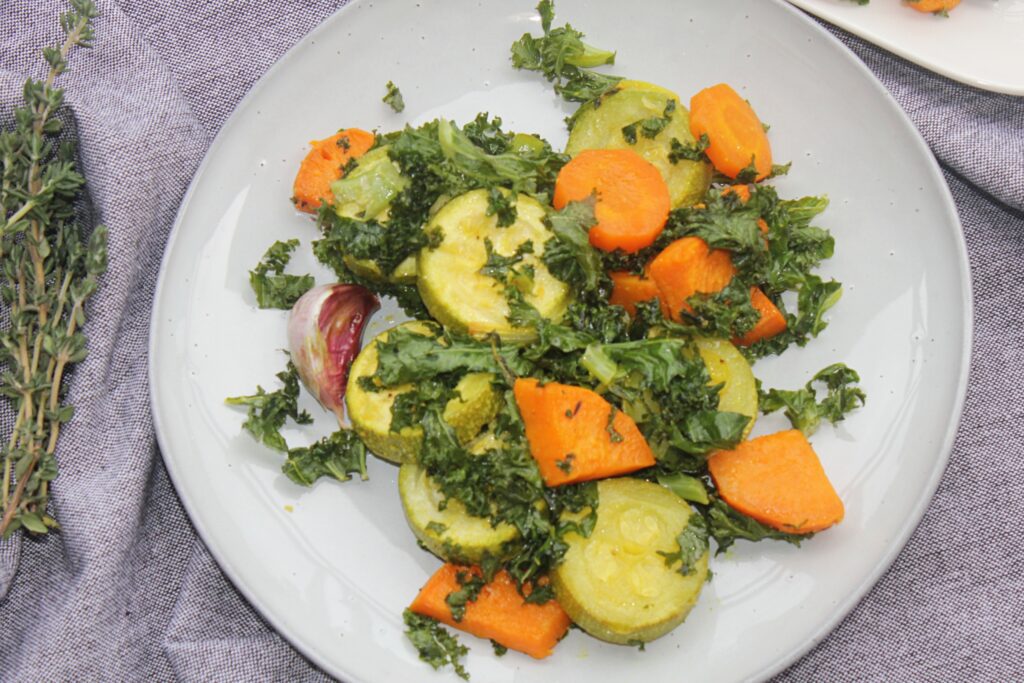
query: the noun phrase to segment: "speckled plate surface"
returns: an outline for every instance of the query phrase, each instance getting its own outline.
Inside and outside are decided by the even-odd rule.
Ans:
[[[930,152],[899,109],[861,63],[806,17],[782,3],[766,0],[650,1],[626,16],[616,0],[562,2],[560,19],[583,29],[593,44],[618,49],[617,73],[666,85],[687,97],[706,85],[726,80],[738,88],[769,124],[777,161],[794,160],[793,171],[777,183],[783,196],[827,193],[833,204],[820,220],[837,238],[837,254],[822,272],[846,282],[846,295],[832,311],[833,323],[815,342],[755,367],[768,386],[798,386],[824,365],[841,359],[860,371],[870,402],[837,429],[826,425],[812,440],[848,509],[844,523],[798,548],[783,544],[743,544],[712,562],[715,574],[686,623],[643,651],[604,644],[574,630],[545,662],[514,653],[495,659],[490,644],[470,638],[468,666],[476,681],[502,681],[744,680],[771,675],[825,636],[886,569],[923,513],[948,457],[963,401],[971,330],[970,293],[964,246],[952,201]],[[442,115],[463,122],[484,110],[500,115],[512,129],[539,132],[558,146],[565,142],[563,119],[570,111],[535,74],[516,72],[508,64],[508,46],[525,31],[540,31],[532,0],[505,2],[354,2],[303,40],[264,77],[225,125],[191,186],[167,249],[153,313],[150,364],[154,415],[165,463],[196,528],[228,576],[276,629],[325,671],[349,681],[455,680],[422,664],[402,634],[401,612],[439,562],[418,548],[401,512],[392,465],[371,461],[369,482],[324,482],[303,490],[280,473],[280,457],[241,432],[244,414],[223,404],[224,397],[275,385],[274,374],[284,366],[285,312],[256,310],[246,274],[273,240],[298,236],[305,252],[317,229],[289,204],[291,181],[310,140],[347,126],[387,130]],[[295,446],[331,431],[332,417],[304,396],[317,424],[286,434]],[[389,79],[401,86],[408,107],[403,115],[394,114],[380,100]],[[323,283],[330,275],[304,254],[295,260],[293,272],[314,272]],[[394,324],[396,310],[386,307],[369,328],[368,335]],[[783,422],[765,418],[757,427],[762,433],[779,428]]]

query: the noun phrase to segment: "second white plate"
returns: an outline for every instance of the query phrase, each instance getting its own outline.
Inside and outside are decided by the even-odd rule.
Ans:
[[[850,0],[788,0],[793,4],[868,41],[937,73],[975,87],[1012,95],[1024,96],[1024,0],[964,0],[946,18],[920,13],[902,5],[901,0],[871,0],[870,4],[861,6]]]

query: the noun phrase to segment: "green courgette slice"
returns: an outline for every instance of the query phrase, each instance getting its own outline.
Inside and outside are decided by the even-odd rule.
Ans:
[[[688,504],[664,487],[637,479],[621,478],[604,480],[598,483],[597,523],[587,538],[571,532],[564,537],[570,548],[550,576],[558,601],[576,624],[594,637],[614,643],[629,644],[648,642],[666,634],[682,622],[696,602],[707,577],[708,552],[696,561],[693,572],[685,576],[667,563],[664,554],[679,551],[677,538],[687,525],[692,511]]]
[[[351,365],[346,392],[346,406],[352,426],[371,452],[384,459],[397,463],[415,461],[424,436],[420,427],[406,427],[398,432],[391,432],[391,409],[396,396],[412,389],[412,385],[403,385],[371,391],[361,386],[361,377],[373,377],[377,369],[377,343],[387,340],[389,331],[385,331],[364,347]],[[459,396],[450,400],[446,406],[443,416],[463,442],[469,442],[498,412],[500,397],[492,385],[493,376],[486,373],[471,373],[462,378],[456,386]],[[432,323],[417,321],[403,324],[405,328],[426,335],[437,329]]]
[[[444,497],[436,483],[430,478],[424,468],[413,462],[401,465],[398,478],[399,493],[407,520],[417,539],[431,552],[447,561],[466,564],[479,564],[487,554],[495,558],[504,558],[508,548],[519,538],[519,531],[513,526],[504,522],[494,527],[488,519],[470,515],[460,501],[450,499],[442,510]],[[469,448],[472,453],[482,453],[498,445],[494,436],[488,433],[475,440]]]
[[[739,350],[728,340],[721,339],[700,338],[695,341],[699,352],[708,370],[712,384],[723,384],[719,397],[718,411],[740,413],[751,418],[744,430],[743,438],[746,439],[753,427],[758,414],[758,396],[756,380],[749,363]]]
[[[526,342],[537,336],[534,330],[511,325],[507,319],[509,312],[505,291],[507,281],[480,272],[488,262],[488,244],[494,254],[507,257],[520,253],[522,258],[511,267],[517,272],[513,281],[524,297],[545,318],[558,320],[566,310],[570,297],[569,287],[550,273],[541,259],[545,243],[554,236],[544,223],[545,207],[532,198],[520,193],[516,202],[516,221],[511,225],[499,228],[496,215],[488,215],[489,203],[487,190],[475,190],[454,198],[438,211],[425,228],[429,234],[436,235],[438,242],[421,250],[417,263],[417,285],[422,298],[430,313],[447,328],[477,336],[496,333],[505,341]]]

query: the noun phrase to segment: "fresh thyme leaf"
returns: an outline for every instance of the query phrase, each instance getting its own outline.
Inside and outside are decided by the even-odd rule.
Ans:
[[[469,680],[469,675],[460,660],[468,654],[468,649],[434,619],[422,616],[406,609],[402,615],[406,628],[405,635],[417,650],[421,660],[432,666],[435,670],[450,665],[458,676],[464,680]]]
[[[297,368],[290,359],[286,369],[276,375],[282,384],[281,388],[272,392],[268,392],[258,385],[254,395],[227,398],[225,402],[229,405],[243,405],[248,407],[247,417],[242,427],[258,440],[273,449],[285,452],[289,450],[285,440],[279,431],[289,418],[300,424],[312,423],[312,417],[305,411],[299,411],[297,402],[300,382]]]
[[[386,85],[386,93],[381,100],[390,107],[394,112],[399,113],[403,111],[405,107],[404,99],[400,90],[393,82],[389,80]]]
[[[255,294],[258,307],[262,309],[271,308],[290,309],[298,299],[316,283],[311,275],[297,276],[283,273],[294,251],[300,243],[296,238],[285,241],[277,241],[268,248],[261,260],[249,274],[250,284]]]
[[[855,385],[860,379],[858,373],[842,363],[836,363],[821,370],[801,389],[791,391],[775,389],[759,392],[760,410],[766,414],[782,409],[794,428],[798,429],[808,436],[815,432],[823,418],[835,424],[843,420],[846,413],[862,406],[867,398],[864,392]],[[816,384],[823,384],[828,394],[820,401],[817,400]]]
[[[709,549],[709,538],[707,521],[699,514],[691,512],[687,525],[677,538],[679,550],[671,553],[659,551],[660,555],[664,556],[666,565],[670,567],[679,562],[678,572],[687,577],[695,572],[697,563]]]
[[[348,481],[352,474],[358,474],[363,481],[367,480],[366,459],[367,450],[360,438],[351,430],[341,429],[309,446],[289,449],[282,470],[292,481],[304,486],[310,486],[321,477],[332,477],[342,482]]]
[[[75,210],[85,179],[76,170],[74,119],[64,107],[64,91],[54,83],[67,70],[69,54],[77,47],[90,47],[94,36],[92,21],[99,13],[91,0],[70,0],[71,10],[61,15],[62,43],[42,49],[49,70],[43,80],[28,79],[23,88],[24,105],[13,112],[13,128],[0,132],[0,290],[5,310],[0,325],[0,359],[5,369],[0,393],[10,399],[14,422],[5,438],[0,504],[0,536],[7,538],[19,528],[38,535],[60,526],[47,512],[50,484],[58,473],[55,450],[62,425],[73,417],[74,407],[64,404],[66,393],[65,377],[87,354],[87,340],[81,330],[85,323],[85,303],[96,290],[107,265],[107,228],[97,225],[86,240],[83,212]],[[63,141],[55,137],[65,130],[65,123],[70,124]]]

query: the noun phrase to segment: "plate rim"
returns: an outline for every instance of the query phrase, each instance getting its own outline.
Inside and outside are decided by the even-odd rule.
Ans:
[[[952,417],[937,449],[938,458],[917,501],[876,565],[803,643],[783,653],[764,666],[757,676],[762,680],[772,677],[794,664],[829,635],[889,570],[920,523],[947,468],[963,416],[972,357],[974,316],[972,275],[962,223],[948,184],[931,149],[890,92],[854,52],[795,4],[795,0],[771,0],[776,6],[790,14],[852,58],[853,66],[867,77],[871,85],[894,110],[919,150],[924,152],[932,178],[937,183],[945,208],[959,230],[954,243],[960,274],[963,316],[959,373],[957,377]],[[156,305],[162,297],[168,274],[169,257],[178,241],[187,211],[195,193],[226,133],[266,84],[306,43],[326,32],[356,6],[373,4],[372,0],[350,0],[299,39],[258,78],[220,126],[195,172],[178,208],[161,257],[159,273],[153,295],[147,351],[147,373],[151,414],[160,455],[175,491],[197,535],[231,584],[272,628],[282,638],[315,666],[330,676],[343,675],[352,682],[362,681],[351,672],[339,670],[300,638],[286,621],[277,617],[256,592],[246,584],[226,551],[213,541],[194,500],[180,483],[173,459],[168,454],[167,440],[154,379],[157,373],[156,355],[160,314]]]

